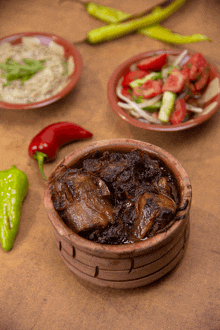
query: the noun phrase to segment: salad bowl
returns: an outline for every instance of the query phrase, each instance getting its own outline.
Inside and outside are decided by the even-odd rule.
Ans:
[[[0,39],[0,65],[1,79],[7,77],[7,80],[1,81],[0,98],[0,108],[9,109],[20,109],[27,110],[46,106],[57,101],[67,95],[76,85],[81,75],[83,65],[81,56],[78,50],[70,43],[62,37],[50,33],[36,32],[24,32],[10,35]],[[60,81],[57,77],[57,83],[55,87],[56,71],[51,70],[56,67],[57,63],[50,58],[50,54],[60,57],[59,64],[64,63],[63,69],[60,69]],[[14,47],[18,47],[18,51],[22,52],[25,46],[23,58],[19,58],[18,54],[15,54]],[[36,64],[39,65],[39,70],[34,74],[29,74],[36,68]],[[10,71],[13,64],[16,70],[17,70],[13,78],[14,71]],[[34,95],[29,97],[24,100],[21,95]],[[39,79],[35,81],[32,79],[38,75]],[[34,93],[37,85],[39,85],[38,90]],[[47,55],[47,60],[43,59],[45,54]],[[10,89],[6,92],[3,88]],[[40,96],[37,99],[35,96],[36,94]],[[47,63],[51,63],[49,69]],[[16,91],[17,85],[20,89]],[[24,88],[29,88],[29,92]],[[12,95],[16,96],[13,100]],[[23,71],[27,68],[27,72]],[[46,53],[48,50],[51,53]],[[31,84],[30,89],[28,85]],[[25,87],[21,89],[24,85]]]
[[[189,54],[187,50],[181,52],[176,50],[156,50],[138,54],[128,59],[117,67],[112,74],[109,79],[107,87],[107,95],[109,103],[114,112],[123,120],[129,124],[143,129],[155,131],[178,131],[191,128],[203,123],[216,113],[220,105],[220,75],[216,67],[206,61],[202,54]],[[205,61],[208,67],[209,76],[205,85],[197,94],[197,90],[194,96],[197,105],[190,104],[186,104],[187,108],[185,118],[180,122],[165,122],[158,120],[161,107],[154,112],[141,108],[139,95],[143,96],[143,94],[135,94],[136,82],[144,81],[145,77],[141,76],[143,63],[147,62],[151,59],[156,58],[163,58],[165,55],[168,61],[160,71],[156,66],[151,70],[146,72],[145,76],[153,73],[162,74],[162,91],[160,96],[144,99],[144,102],[151,105],[151,100],[163,99],[165,94],[163,89],[168,76],[164,77],[162,69],[168,73],[171,68],[175,70],[183,72],[183,68],[187,66],[190,59],[198,55]],[[192,91],[185,87],[182,92],[176,94],[176,100],[185,98],[186,95],[192,95]],[[129,75],[132,75],[133,71],[134,80],[129,81],[129,86],[135,87],[127,90],[126,92],[123,91],[125,82]],[[198,56],[198,65],[200,65],[200,59]],[[135,72],[141,75],[135,76]],[[177,81],[172,83],[178,85]],[[198,73],[197,80],[200,75]],[[136,112],[140,110],[140,114]]]

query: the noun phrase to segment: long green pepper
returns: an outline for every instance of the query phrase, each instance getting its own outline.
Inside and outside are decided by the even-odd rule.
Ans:
[[[89,14],[94,17],[108,24],[111,23],[117,23],[121,21],[130,17],[132,16],[119,10],[101,5],[90,2],[86,4],[85,5],[86,9]]]
[[[169,44],[182,44],[198,42],[205,41],[211,41],[211,39],[206,36],[201,34],[183,35],[171,32],[170,30],[158,24],[158,25],[151,26],[140,30],[139,33],[140,33],[153,39],[159,40]]]
[[[117,23],[112,24],[95,29],[87,33],[86,41],[92,44],[94,44],[105,41],[115,39],[135,31],[143,28],[147,26],[154,25],[160,22],[168,17],[177,10],[184,4],[186,0],[176,0],[168,6],[166,8],[154,11],[147,15],[142,18],[132,20],[127,22]],[[88,5],[87,8],[88,11]]]
[[[0,230],[0,241],[2,246],[5,251],[9,251],[13,246],[16,235],[19,227],[20,219],[20,213],[23,200],[26,195],[28,191],[29,184],[28,179],[25,173],[17,168],[15,165],[12,165],[10,169],[6,170],[0,171]]]
[[[151,38],[170,44],[181,44],[197,42],[204,41],[212,41],[206,36],[201,34],[183,35],[175,33],[166,28],[165,28],[158,24],[138,29],[138,33],[142,34]],[[92,16],[108,24],[114,24],[118,23],[123,22],[123,20],[131,17],[133,15],[115,9],[90,2],[90,3],[85,4],[87,12]],[[164,9],[160,7],[155,7],[153,11],[151,12],[150,17],[155,16],[155,13],[164,13]],[[98,29],[90,31],[90,35],[97,33]]]

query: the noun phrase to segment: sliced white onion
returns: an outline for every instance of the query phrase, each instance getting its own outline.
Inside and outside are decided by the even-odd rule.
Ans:
[[[164,81],[168,78],[168,74],[170,67],[165,67],[167,68],[163,68],[161,71],[163,81]]]
[[[119,104],[117,105],[124,109],[128,109],[126,110],[132,109],[132,105],[131,105],[127,103],[121,102],[116,103]]]
[[[182,90],[184,91],[178,95],[177,98],[178,99],[184,98],[189,92],[188,88],[184,89],[186,90]]]
[[[137,65],[138,64],[134,63],[130,66],[130,71],[136,71],[137,69]]]
[[[190,111],[199,113],[203,112],[203,108],[192,106],[194,105],[188,104],[186,102],[186,109]]]
[[[190,56],[188,55],[186,56],[185,57],[181,62],[179,66],[180,66],[181,69],[185,63],[186,64],[190,58]]]
[[[139,107],[143,108],[149,106],[153,105],[157,102],[162,98],[162,94],[160,94],[156,95],[156,96],[144,101],[143,102],[139,104]]]
[[[159,94],[154,97],[144,101],[140,103],[138,103],[138,106],[141,108],[143,108],[154,105],[157,102],[162,98],[162,94]],[[132,107],[131,105],[126,103],[126,104],[122,102],[118,102],[118,105],[127,109],[131,109]]]
[[[116,89],[116,92],[117,96],[128,104],[132,106],[132,110],[133,108],[140,116],[141,117],[149,121],[150,123],[161,124],[161,123],[158,119],[153,117],[149,114],[140,108],[137,103],[134,102],[129,99],[123,95],[122,96],[121,89],[121,85],[119,84]]]
[[[178,56],[177,57],[173,63],[172,62],[172,66],[180,66],[180,65],[182,61],[188,53],[188,50],[183,50],[185,51],[181,52],[182,53]]]
[[[172,67],[179,66],[181,68],[183,64],[183,61],[184,63],[186,58],[188,62],[189,57],[187,56],[186,56],[188,52],[189,51],[185,50],[168,66],[169,67],[162,68],[161,72],[163,81],[165,82],[169,75],[169,72]]]

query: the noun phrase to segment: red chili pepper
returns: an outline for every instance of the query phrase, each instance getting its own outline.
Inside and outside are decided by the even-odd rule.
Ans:
[[[175,107],[174,111],[171,115],[170,119],[170,123],[173,125],[181,123],[185,117],[186,113],[186,104],[184,99],[182,97],[181,99],[177,99],[175,103]]]
[[[155,70],[156,71],[160,70],[166,63],[167,59],[167,53],[166,53],[159,55],[148,58],[143,60],[138,63],[137,67],[141,70],[148,71],[148,70],[153,71]]]
[[[41,130],[32,140],[29,145],[28,151],[30,157],[36,159],[38,162],[40,171],[43,179],[47,180],[47,179],[43,171],[43,165],[44,161],[46,162],[51,161],[55,158],[60,147],[74,140],[86,139],[92,137],[92,133],[77,125],[73,123],[69,122],[59,122],[50,125]]]
[[[185,77],[184,76],[181,72],[181,71],[175,68],[174,68],[168,77],[163,86],[163,92],[168,91],[175,93],[177,93],[181,92],[184,86],[185,81]]]
[[[126,74],[123,79],[121,85],[124,86],[129,86],[130,83],[134,80],[139,79],[145,76],[147,73],[146,71],[134,70],[136,71],[131,71]]]

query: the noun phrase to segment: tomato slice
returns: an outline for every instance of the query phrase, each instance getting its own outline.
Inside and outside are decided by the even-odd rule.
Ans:
[[[165,53],[160,55],[159,55],[148,58],[143,60],[139,62],[137,66],[140,70],[149,71],[157,71],[161,69],[166,63],[167,59],[167,53]]]
[[[184,66],[183,68],[186,68],[186,66],[189,70],[189,80],[193,81],[198,80],[198,79],[202,73],[203,74],[209,67],[209,64],[202,54],[198,52],[198,53],[195,54],[191,56],[191,57],[188,61]]]
[[[198,69],[196,65],[194,64],[192,64],[189,70],[189,80],[192,81],[196,80],[196,79],[198,75]]]
[[[173,113],[171,114],[170,119],[170,123],[173,125],[181,123],[185,117],[186,113],[186,104],[184,99],[182,97],[181,99],[177,99],[175,103],[175,108]]]
[[[199,78],[195,83],[195,88],[197,92],[200,92],[207,84],[209,80],[210,75],[210,71],[209,67],[206,67],[202,73],[200,74]]]
[[[147,80],[142,86],[136,87],[133,90],[134,95],[138,97],[139,96],[146,98],[151,98],[157,95],[162,93],[162,81],[160,80]]]
[[[189,79],[189,75],[190,69],[187,67],[183,67],[181,71],[182,75],[183,75],[185,80]]]
[[[190,89],[189,90],[191,93],[192,94],[194,95],[198,93],[197,92],[195,86],[192,82],[189,82],[188,86],[186,86]]]
[[[202,54],[198,52],[198,53],[195,54],[191,56],[191,57],[188,62],[188,63],[192,63],[194,65],[199,69],[206,67],[208,64],[207,60],[204,58]]]
[[[202,88],[203,90],[207,84],[209,80],[210,74],[210,68],[209,64],[206,60],[200,53],[195,53],[183,67],[181,71],[181,72],[185,77],[185,82],[186,86],[190,89],[193,94],[201,92]]]
[[[175,93],[177,93],[181,92],[184,86],[185,81],[185,77],[184,76],[181,72],[181,71],[175,68],[174,68],[168,77],[163,86],[163,92],[168,91]]]
[[[146,98],[151,98],[157,95],[162,93],[162,81],[160,80],[149,80],[143,84],[143,97]]]
[[[143,97],[142,88],[142,86],[138,86],[134,87],[133,91],[133,95],[137,97]]]
[[[126,86],[123,86],[122,90],[121,91],[122,95],[123,95],[128,98],[131,99],[132,99],[132,94],[131,96],[132,93],[130,88]]]
[[[136,71],[131,71],[126,74],[123,79],[121,84],[123,85],[121,86],[129,86],[130,83],[134,80],[139,79],[145,76],[147,73],[146,71],[134,70]]]

